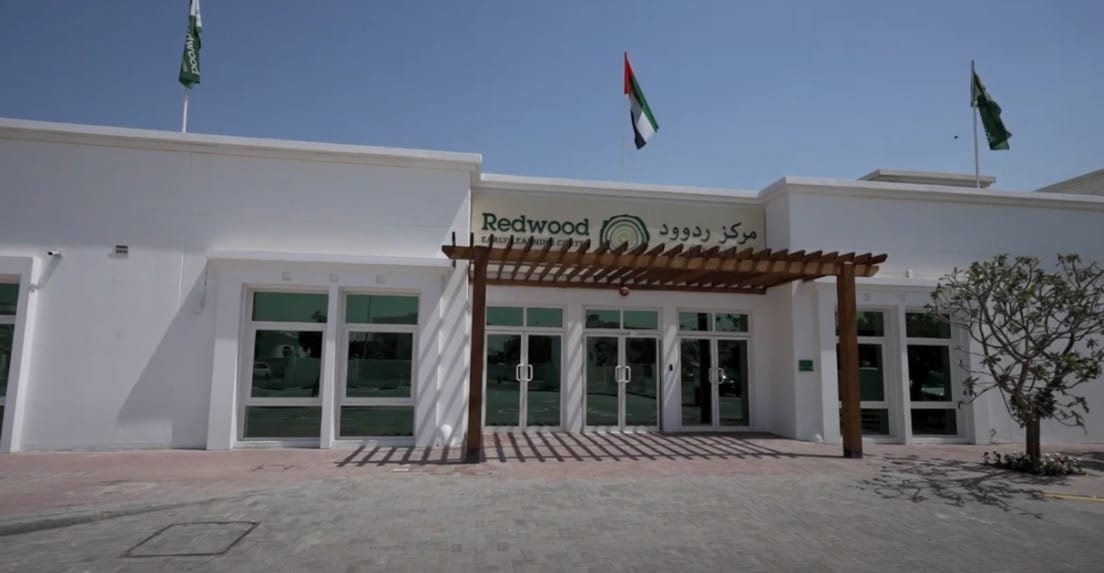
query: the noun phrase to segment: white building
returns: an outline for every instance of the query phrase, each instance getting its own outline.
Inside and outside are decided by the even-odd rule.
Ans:
[[[1104,261],[1104,197],[975,189],[972,176],[879,170],[857,181],[784,177],[760,192],[579,181],[483,174],[479,155],[376,148],[0,120],[0,381],[5,382],[0,450],[228,448],[282,444],[330,447],[369,440],[422,445],[460,444],[466,428],[470,331],[467,263],[446,259],[441,246],[497,237],[650,241],[671,244],[888,254],[876,277],[858,279],[860,377],[864,434],[888,442],[1022,440],[996,394],[962,405],[956,346],[966,339],[929,324],[920,313],[938,277],[956,267],[1003,252],[1052,258],[1065,251]],[[503,430],[752,430],[805,440],[841,441],[836,369],[833,279],[779,285],[761,294],[516,287],[491,284],[487,292],[486,425]],[[1104,382],[1083,387],[1093,413],[1085,430],[1046,423],[1044,441],[1104,441]]]

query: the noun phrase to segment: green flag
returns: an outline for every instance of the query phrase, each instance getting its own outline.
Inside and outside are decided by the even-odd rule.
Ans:
[[[1006,129],[1001,118],[1001,108],[990,96],[977,73],[973,71],[972,75],[971,98],[971,106],[976,107],[982,121],[990,150],[1009,150],[1009,145],[1008,141],[1012,134]]]
[[[188,28],[183,53],[179,76],[179,82],[189,89],[200,82],[200,64],[201,30],[202,26],[201,21],[199,0],[190,0]]]

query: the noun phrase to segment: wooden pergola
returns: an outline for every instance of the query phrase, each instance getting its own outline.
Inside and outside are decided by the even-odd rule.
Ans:
[[[668,245],[610,246],[607,242],[593,246],[589,240],[580,241],[534,238],[516,242],[512,236],[503,242],[490,235],[484,245],[476,245],[473,234],[467,246],[446,245],[441,248],[448,259],[468,261],[472,296],[471,360],[465,460],[480,461],[483,448],[482,408],[487,285],[528,286],[595,289],[610,288],[644,290],[762,294],[772,287],[796,281],[835,276],[837,280],[837,298],[839,327],[840,385],[842,400],[843,455],[849,458],[862,458],[855,278],[874,276],[887,255],[739,248]]]

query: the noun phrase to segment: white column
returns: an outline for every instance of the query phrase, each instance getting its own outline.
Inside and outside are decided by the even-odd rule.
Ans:
[[[583,398],[585,378],[585,363],[584,316],[582,304],[573,302],[566,306],[565,320],[566,329],[563,347],[565,354],[563,376],[563,389],[562,406],[564,430],[571,432],[579,432],[583,430],[585,419],[585,413],[583,407]]]
[[[666,431],[673,431],[681,429],[681,378],[680,349],[678,337],[678,314],[677,307],[672,301],[662,307],[660,327],[661,331],[661,343],[662,357],[659,365],[662,370],[659,379],[661,383],[660,394],[661,400],[662,422],[661,430]]]
[[[39,272],[40,266],[39,261],[32,257],[0,257],[0,271],[20,276],[10,362],[7,366],[9,377],[3,415],[0,419],[0,453],[15,452],[22,450],[22,436],[31,378],[32,352],[39,293],[37,283],[45,273]],[[58,257],[52,257],[47,264],[59,264]]]
[[[344,317],[340,315],[340,288],[334,284],[329,287],[326,326],[324,331],[321,382],[320,386],[321,414],[320,448],[327,449],[333,447],[336,432],[337,408],[336,384],[338,357],[339,327],[343,322]]]
[[[237,407],[239,378],[238,357],[241,344],[240,340],[243,294],[243,284],[240,279],[234,279],[226,273],[209,268],[208,272],[217,275],[217,280],[208,283],[218,285],[214,293],[209,293],[208,301],[213,294],[216,303],[215,332],[207,440],[207,450],[227,450],[232,448],[237,434]]]
[[[891,355],[895,357],[895,379],[885,381],[893,386],[900,398],[896,401],[901,411],[893,425],[893,432],[900,441],[906,444],[913,443],[911,423],[911,406],[908,365],[906,318],[906,306],[902,304],[896,307],[892,323],[895,328],[887,332],[887,347],[885,351],[887,356]]]
[[[836,332],[836,296],[834,283],[816,283],[816,328],[819,351],[819,359],[813,368],[817,370],[820,389],[820,411],[822,419],[822,436],[825,443],[837,444],[841,442],[838,368],[836,350],[837,339]]]

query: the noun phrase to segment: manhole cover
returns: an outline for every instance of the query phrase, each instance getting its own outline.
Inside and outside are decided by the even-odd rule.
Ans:
[[[126,552],[124,556],[131,557],[209,556],[221,555],[227,552],[256,527],[257,522],[240,521],[236,522],[196,522],[172,524],[158,531]]]

